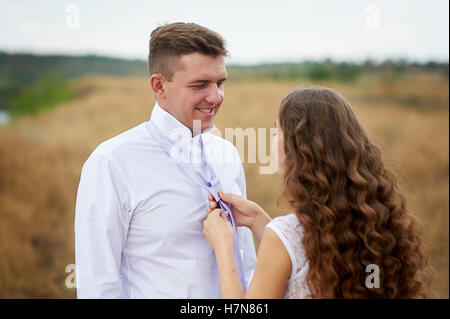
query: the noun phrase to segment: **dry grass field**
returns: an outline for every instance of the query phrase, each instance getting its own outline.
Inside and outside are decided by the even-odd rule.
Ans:
[[[32,117],[23,117],[0,129],[0,298],[75,298],[75,290],[66,287],[66,266],[74,263],[74,242],[73,225],[76,193],[82,164],[99,143],[149,119],[154,100],[145,78],[85,78],[77,83],[77,98],[55,109]],[[431,263],[435,270],[432,286],[434,298],[449,298],[448,276],[449,268],[449,134],[448,79],[425,74],[391,82],[375,81],[369,78],[353,84],[320,83],[337,90],[351,102],[372,139],[382,148],[387,165],[395,171],[408,200],[408,208],[421,222],[425,239],[430,251]],[[215,123],[222,132],[227,128],[272,128],[281,98],[291,89],[310,85],[306,83],[260,81],[262,82],[231,82],[226,85],[225,101]],[[273,217],[288,212],[276,204],[282,186],[280,176],[259,174],[260,163],[249,163],[243,157],[247,180],[247,192],[249,198],[261,204]]]

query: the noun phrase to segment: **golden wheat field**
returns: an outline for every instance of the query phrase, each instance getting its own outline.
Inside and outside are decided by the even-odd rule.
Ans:
[[[99,143],[149,119],[154,102],[154,98],[145,78],[92,77],[80,80],[76,83],[78,95],[75,99],[38,116],[21,118],[0,129],[0,298],[72,298],[76,296],[75,289],[66,287],[66,266],[74,263],[74,236],[73,227],[76,193],[82,165],[92,151]],[[432,288],[434,298],[449,298],[448,276],[449,268],[449,137],[448,80],[428,75],[420,75],[392,83],[374,82],[369,79],[352,84],[320,83],[337,90],[351,102],[370,136],[382,150],[387,165],[396,172],[401,186],[407,196],[409,210],[420,220],[434,270]],[[311,85],[307,83],[284,82],[227,82],[224,103],[214,123],[223,133],[225,128],[271,128],[275,120],[280,100],[290,89]],[[281,191],[281,178],[277,175],[260,175],[259,168],[263,163],[250,163],[243,157],[246,174],[248,198],[257,202],[274,217],[287,212],[276,204]],[[391,97],[413,95],[430,104],[425,108],[411,108]]]

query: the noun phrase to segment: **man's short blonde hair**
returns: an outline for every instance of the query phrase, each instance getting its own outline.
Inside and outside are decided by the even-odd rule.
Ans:
[[[180,56],[191,53],[197,52],[213,56],[226,56],[228,55],[223,38],[217,33],[209,29],[194,23],[173,23],[161,26],[152,31],[149,45],[148,70],[150,75],[158,73],[162,74],[168,81],[172,80],[174,74],[177,69]]]

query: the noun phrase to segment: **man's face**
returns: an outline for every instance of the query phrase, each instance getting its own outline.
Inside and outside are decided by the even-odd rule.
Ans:
[[[201,120],[201,131],[212,127],[214,118],[218,111],[224,99],[224,89],[223,84],[227,76],[224,59],[224,56],[211,56],[198,53],[192,53],[180,56],[178,67],[174,74],[171,82],[166,81],[163,85],[165,93],[165,97],[161,103],[164,108],[182,123],[193,131],[193,124],[195,120]]]

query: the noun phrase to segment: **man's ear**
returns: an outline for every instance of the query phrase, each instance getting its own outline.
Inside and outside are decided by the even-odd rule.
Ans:
[[[158,99],[165,99],[166,96],[165,85],[166,80],[162,74],[156,73],[158,74],[155,74],[151,75],[149,82],[152,89],[154,93]]]

